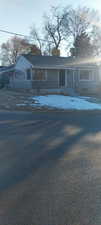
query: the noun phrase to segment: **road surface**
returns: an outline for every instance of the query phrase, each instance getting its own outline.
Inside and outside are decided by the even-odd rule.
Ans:
[[[101,225],[101,113],[80,112],[64,113],[55,112],[47,113],[28,113],[14,112],[10,113],[6,112],[1,112],[0,115],[0,225]]]

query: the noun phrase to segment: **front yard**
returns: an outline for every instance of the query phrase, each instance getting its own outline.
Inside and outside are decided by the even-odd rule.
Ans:
[[[17,104],[24,104],[31,95],[28,93],[24,93],[10,90],[4,89],[0,89],[0,110],[6,110],[10,111],[9,110],[11,111],[19,109],[20,111],[20,107],[17,107]]]
[[[39,110],[42,111],[49,110],[51,111],[58,110],[56,111],[60,110],[64,111],[69,110],[101,110],[101,100],[100,98],[86,97],[81,96],[75,97],[66,96],[62,95],[55,95],[37,96],[33,96],[31,93],[14,91],[5,89],[1,89],[3,90],[0,90],[0,110],[5,110],[12,111],[16,110],[33,111]]]

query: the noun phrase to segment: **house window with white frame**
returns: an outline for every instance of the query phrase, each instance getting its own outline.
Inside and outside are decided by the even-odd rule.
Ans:
[[[92,73],[92,71],[90,70],[80,70],[80,80],[83,81],[88,81],[93,80]]]
[[[44,69],[32,69],[32,80],[37,81],[45,81],[46,79],[46,70]]]

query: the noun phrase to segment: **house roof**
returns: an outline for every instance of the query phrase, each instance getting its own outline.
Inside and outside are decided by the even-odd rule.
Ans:
[[[37,56],[30,54],[25,54],[23,55],[34,67],[39,68],[37,67],[44,68],[58,68],[79,67],[83,67],[87,66],[89,67],[93,67],[97,66],[97,60],[95,58],[89,59],[91,58],[87,59],[77,58],[71,57],[67,57],[51,56]]]
[[[14,70],[15,66],[13,63],[12,65],[8,66],[0,66],[0,73],[3,72],[3,73],[6,72],[10,72]]]

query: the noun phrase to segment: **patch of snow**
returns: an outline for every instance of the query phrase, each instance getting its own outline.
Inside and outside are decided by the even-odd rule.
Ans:
[[[83,96],[78,96],[79,98],[84,99],[91,99],[93,97]]]
[[[85,110],[101,110],[101,104],[94,103],[90,102],[87,100],[80,97],[74,97],[59,95],[48,95],[46,96],[36,96],[32,98],[36,102],[41,106],[45,106],[59,109],[64,109],[64,110],[68,109]],[[33,106],[37,106],[37,104],[33,104]]]
[[[26,104],[16,104],[16,106],[26,106]]]

